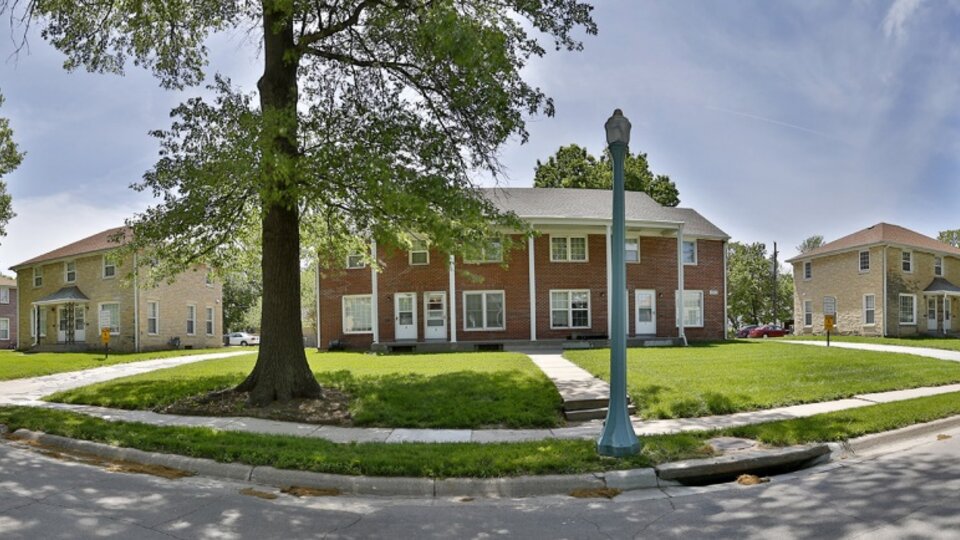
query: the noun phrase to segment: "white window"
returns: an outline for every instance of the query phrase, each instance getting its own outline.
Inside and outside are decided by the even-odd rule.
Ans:
[[[192,336],[196,334],[196,305],[188,305],[187,308],[186,330],[186,334]]]
[[[813,323],[813,300],[805,300],[803,304],[804,308],[804,321],[803,323],[805,327],[812,327]]]
[[[916,325],[916,295],[908,294],[899,294],[899,323],[902,325]]]
[[[348,254],[346,264],[347,269],[361,269],[366,267],[363,254],[359,253],[352,254]]]
[[[147,313],[147,332],[151,335],[159,335],[159,302],[155,301],[149,301],[147,305],[148,308]]]
[[[697,265],[697,243],[694,239],[693,241],[683,241],[682,248],[683,265]]]
[[[371,295],[351,295],[342,297],[343,327],[344,334],[363,334],[372,333],[373,328],[372,309],[372,299]]]
[[[804,280],[810,280],[812,277],[812,261],[805,261],[803,264],[803,274]]]
[[[46,328],[47,320],[46,311],[42,307],[39,309],[40,327],[40,337],[46,337]],[[36,337],[36,329],[37,325],[35,312],[38,311],[32,308],[30,310],[30,337]]]
[[[119,303],[103,303],[99,305],[99,328],[109,328],[112,335],[118,335],[120,331]]]
[[[590,301],[590,290],[550,290],[551,314],[551,328],[590,328],[591,324]]]
[[[206,314],[205,327],[207,336],[212,336],[214,333],[214,307],[206,307]]]
[[[825,296],[823,300],[823,311],[824,315],[834,315],[835,319],[835,324],[837,323],[836,318],[837,309],[837,305],[836,298],[831,296]]]
[[[468,291],[463,293],[464,301],[464,330],[501,330],[505,329],[504,320],[504,291]]]
[[[104,279],[112,278],[116,276],[116,262],[111,256],[104,255],[102,265],[102,275]]]
[[[943,258],[940,256],[934,256],[934,275],[939,277],[943,277]]]
[[[409,255],[409,265],[429,265],[429,246],[427,241],[423,240],[413,240]]]
[[[552,262],[584,262],[588,260],[587,243],[587,238],[584,236],[551,236],[551,246],[550,253]]]
[[[10,322],[9,318],[0,318],[0,340],[7,341],[10,339]]]
[[[503,253],[501,241],[491,241],[485,246],[479,249],[475,249],[469,250],[464,256],[464,262],[472,264],[489,263],[498,263],[503,261]]]
[[[683,318],[683,323],[684,327],[703,327],[703,292],[698,290],[684,290],[682,305],[680,307],[680,313]],[[675,291],[675,299],[678,295],[678,291]]]
[[[0,287],[0,304],[10,304],[10,291],[9,287]]]
[[[908,251],[903,251],[901,257],[902,272],[908,272],[908,273],[912,272],[912,252]]]
[[[64,263],[64,283],[74,283],[76,280],[76,261],[69,261]]]
[[[42,286],[43,282],[43,270],[41,266],[33,267],[33,286],[36,288]]]
[[[868,272],[870,269],[870,250],[859,251],[859,272]]]
[[[875,325],[875,296],[871,294],[869,295],[864,295],[863,300],[863,325]]]
[[[637,238],[629,238],[625,240],[625,262],[640,262],[639,239]]]

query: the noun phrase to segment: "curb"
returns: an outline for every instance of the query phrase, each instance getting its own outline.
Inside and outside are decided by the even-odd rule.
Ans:
[[[960,427],[960,415],[958,415],[884,432],[858,437],[842,443],[828,443],[833,453],[833,459],[851,457],[880,447],[899,443],[919,437],[942,431]]]
[[[236,481],[249,482],[283,489],[292,486],[336,490],[339,494],[409,497],[463,497],[518,498],[549,495],[567,495],[574,490],[607,488],[625,491],[656,489],[680,486],[681,482],[659,477],[656,469],[649,468],[566,475],[523,476],[502,478],[427,478],[352,476],[281,469],[268,466],[253,466],[234,463],[220,463],[213,460],[146,451],[75,439],[21,429],[11,434],[14,439],[36,442],[45,446],[92,455],[104,459],[117,460],[147,465],[158,465],[203,476]],[[755,469],[756,455],[751,453],[740,467],[745,471]],[[703,471],[702,462],[711,460],[693,460],[669,464],[681,468],[693,463]],[[810,462],[809,448],[804,447],[796,463]],[[736,460],[728,456],[722,461],[726,472]]]

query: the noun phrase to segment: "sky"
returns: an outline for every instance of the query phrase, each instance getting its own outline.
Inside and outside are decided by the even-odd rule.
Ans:
[[[693,207],[739,242],[777,242],[785,260],[808,235],[821,234],[829,241],[879,222],[895,223],[934,237],[939,230],[960,228],[960,199],[956,185],[960,166],[960,0],[775,0],[595,0],[598,36],[585,36],[582,52],[554,52],[531,62],[523,75],[555,100],[556,116],[528,118],[529,143],[510,140],[500,153],[508,173],[501,186],[530,187],[537,160],[545,160],[562,145],[576,143],[599,155],[604,145],[603,123],[617,107],[634,123],[630,150],[647,153],[652,170],[676,181],[683,207]],[[63,56],[34,33],[29,35],[29,50],[16,54],[8,25],[0,25],[0,92],[7,98],[0,115],[10,119],[17,143],[27,154],[22,166],[6,178],[16,214],[0,243],[0,269],[121,223],[150,204],[150,196],[129,189],[157,159],[158,142],[148,132],[170,126],[169,110],[203,90],[165,91],[149,73],[130,65],[124,77],[62,70]],[[252,92],[263,63],[246,34],[238,31],[212,37],[209,76],[218,71]]]

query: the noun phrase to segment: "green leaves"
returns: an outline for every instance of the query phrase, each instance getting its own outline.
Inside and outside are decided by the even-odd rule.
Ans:
[[[760,324],[791,319],[793,315],[793,281],[791,275],[780,270],[777,282],[777,313],[773,314],[773,262],[767,255],[766,246],[762,243],[745,244],[737,242],[730,242],[727,247],[728,251],[728,318],[735,327],[745,324]]]
[[[13,138],[13,131],[7,118],[0,117],[0,236],[6,236],[6,224],[16,215],[12,209],[12,199],[7,190],[6,182],[2,179],[21,164],[24,153],[20,152]],[[0,94],[0,107],[4,101],[2,94]]]

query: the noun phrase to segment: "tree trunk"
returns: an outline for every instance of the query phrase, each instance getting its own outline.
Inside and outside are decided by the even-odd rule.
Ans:
[[[263,201],[262,258],[263,297],[261,319],[261,342],[257,362],[251,374],[237,387],[237,391],[249,391],[249,404],[258,406],[299,397],[312,398],[321,396],[321,388],[310,370],[304,353],[300,305],[300,249],[298,201],[295,194],[298,156],[296,107],[298,102],[297,67],[292,16],[280,5],[284,2],[263,1],[264,54],[265,68],[258,85],[263,120],[262,143],[264,174],[261,196]]]

